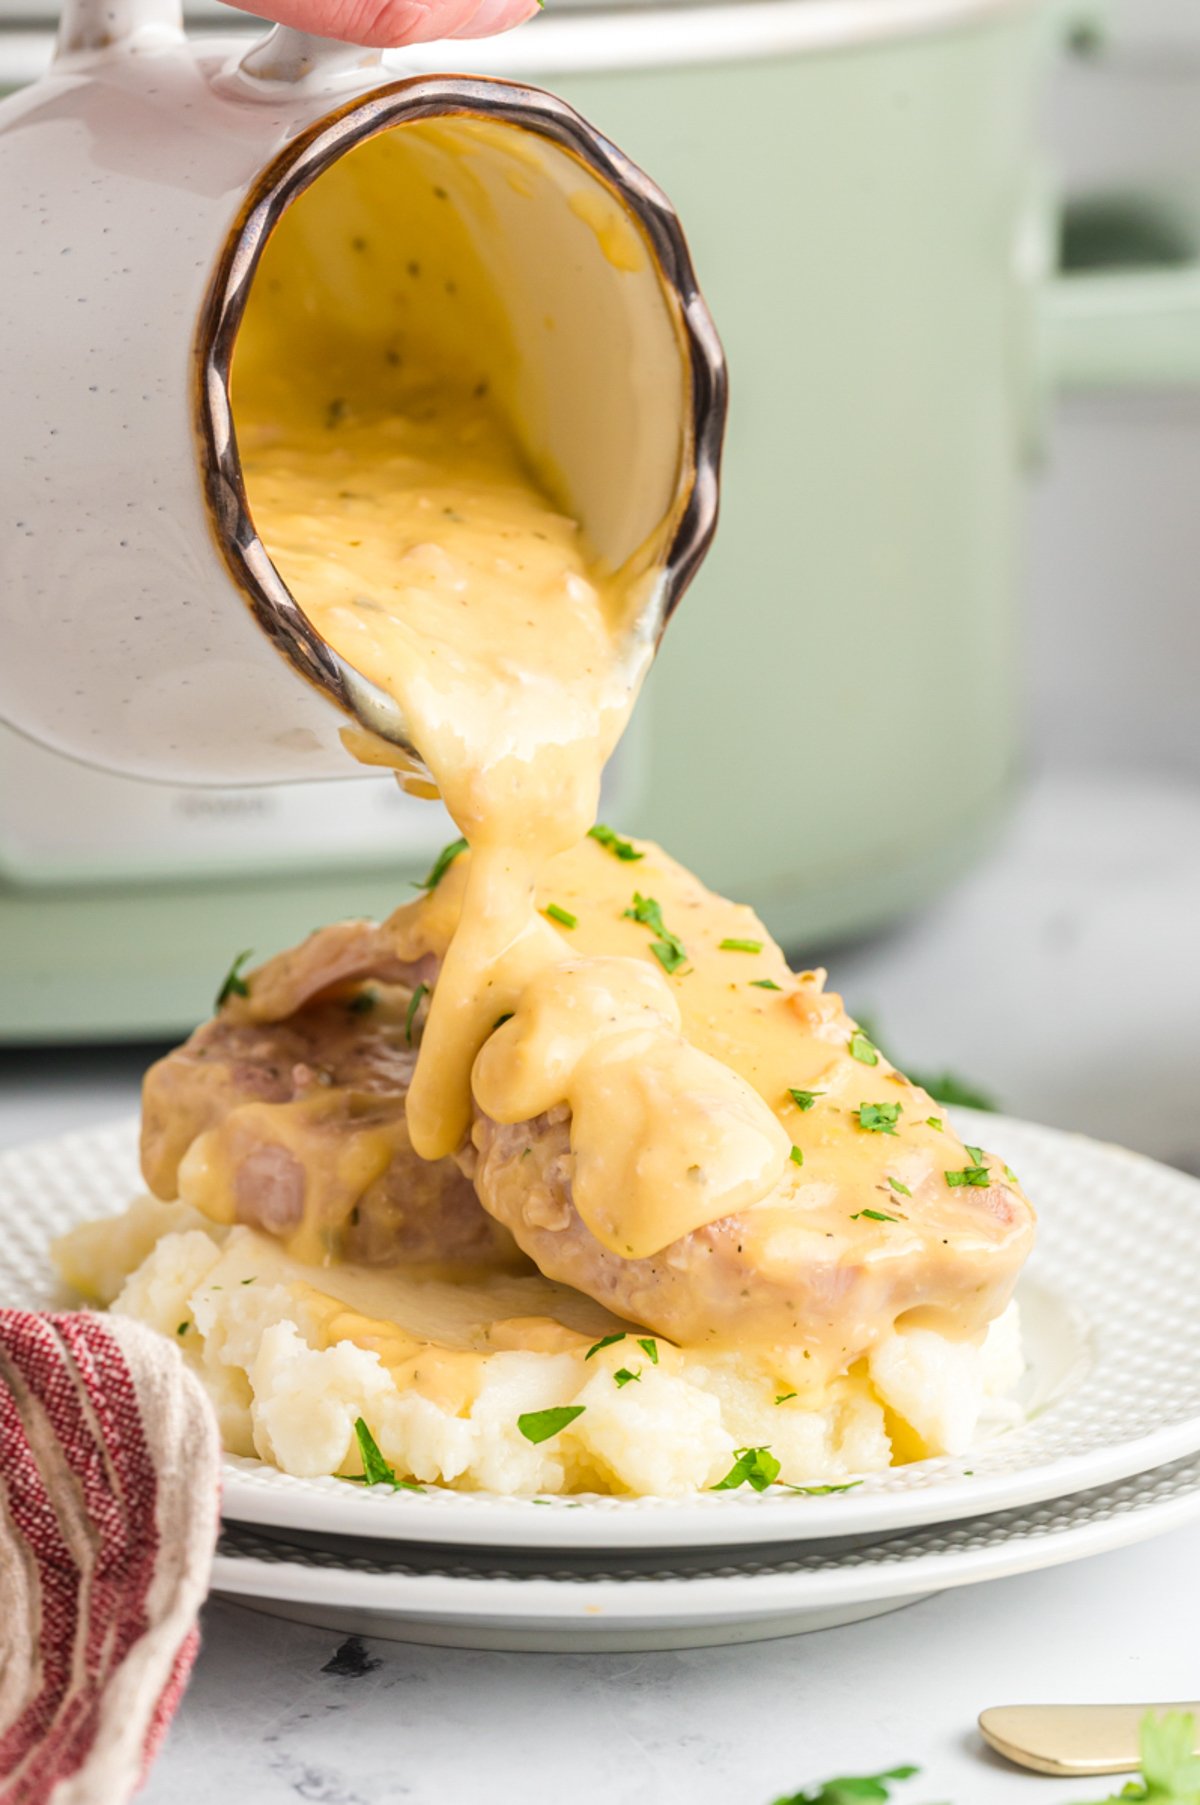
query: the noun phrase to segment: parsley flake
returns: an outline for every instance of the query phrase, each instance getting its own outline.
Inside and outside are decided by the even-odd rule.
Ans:
[[[625,1332],[616,1332],[599,1340],[589,1348],[585,1356],[585,1361],[590,1359],[598,1352],[623,1341],[626,1337]]]
[[[657,937],[651,944],[651,951],[669,976],[686,961],[687,953],[682,941],[665,926],[660,905],[657,900],[634,892],[633,907],[624,910],[624,916],[650,928]]]
[[[250,994],[249,983],[240,975],[246,963],[253,955],[253,949],[246,949],[236,955],[217,993],[215,1001],[215,1008],[218,1012],[232,995],[245,998]]]
[[[1013,1184],[1020,1184],[1017,1176],[1011,1166],[1006,1164],[1003,1169],[1005,1177]]]
[[[406,1013],[404,1029],[406,1042],[411,1045],[413,1041],[413,1030],[418,1010],[423,997],[428,993],[429,986],[421,981],[413,992]]]
[[[549,903],[545,908],[543,912],[549,919],[566,928],[573,929],[578,926],[578,918],[571,912],[554,903]]]
[[[860,1029],[855,1029],[849,1043],[849,1051],[852,1057],[865,1065],[873,1067],[879,1065],[879,1052],[869,1039]]]
[[[188,1331],[189,1323],[185,1320],[178,1325],[176,1332],[177,1336],[181,1337]]]
[[[994,1098],[971,1083],[947,1072],[939,1076],[914,1074],[909,1072],[910,1081],[927,1092],[937,1102],[946,1106],[957,1106],[968,1107],[991,1113],[995,1112],[997,1105]]]
[[[935,1116],[930,1116],[925,1119],[927,1124],[939,1132],[943,1132],[944,1128],[943,1119]]]
[[[423,1487],[411,1480],[398,1478],[393,1467],[387,1462],[364,1419],[360,1416],[355,1423],[354,1428],[363,1470],[362,1475],[343,1475],[347,1482],[361,1484],[368,1486],[387,1485],[395,1490],[407,1490],[423,1494]]]
[[[750,982],[753,987],[763,988],[774,991],[781,991],[781,986],[773,980],[768,979],[751,980]]]
[[[460,838],[445,846],[438,854],[430,870],[424,879],[411,886],[426,891],[434,891],[456,858],[468,848],[468,841],[464,838]]]
[[[879,1805],[891,1799],[891,1782],[907,1780],[917,1775],[920,1770],[916,1766],[905,1765],[870,1776],[846,1777],[834,1778],[821,1785],[777,1799],[773,1805]]]
[[[638,1339],[638,1345],[652,1364],[657,1366],[659,1362],[659,1355],[656,1341],[652,1338]]]
[[[865,1208],[851,1215],[850,1220],[855,1221],[864,1218],[879,1222],[897,1222],[905,1218],[879,1211],[872,1208]]]
[[[517,1425],[520,1432],[529,1442],[536,1445],[554,1437],[584,1413],[585,1406],[574,1405],[548,1408],[540,1411],[524,1413],[518,1416]]]
[[[368,988],[360,991],[350,999],[347,1006],[350,1013],[357,1016],[368,1014],[375,1008],[378,1002],[378,993],[372,989]]]
[[[815,1091],[793,1088],[789,1088],[787,1094],[799,1110],[806,1112],[812,1109],[817,1098],[824,1095],[824,1091]]]
[[[824,1496],[845,1493],[861,1485],[863,1480],[857,1480],[850,1482],[802,1486],[798,1485],[785,1485],[785,1489],[789,1490],[797,1494],[811,1496]]]
[[[987,1166],[976,1164],[959,1170],[945,1171],[944,1175],[947,1185],[951,1188],[971,1187],[976,1188],[986,1188],[991,1182]]]
[[[763,943],[753,939],[730,937],[725,937],[718,944],[718,950],[731,951],[750,954],[760,954],[763,949]]]
[[[987,1164],[987,1156],[981,1148],[965,1143],[967,1152],[973,1164],[977,1166],[982,1166]]]
[[[1119,1793],[1110,1795],[1097,1805],[1123,1805],[1136,1801],[1153,1801],[1157,1805],[1196,1805],[1200,1798],[1200,1760],[1196,1755],[1196,1722],[1193,1714],[1170,1711],[1160,1717],[1149,1711],[1143,1718],[1140,1727],[1141,1781],[1129,1781]]]
[[[868,1132],[895,1135],[897,1122],[903,1107],[901,1103],[871,1103],[863,1102],[857,1112],[857,1118],[860,1128]]]
[[[785,1393],[776,1395],[774,1402],[776,1407],[794,1399],[799,1395],[796,1391],[792,1391]]]
[[[633,1371],[628,1368],[622,1367],[613,1374],[614,1381],[618,1388],[622,1388],[632,1382],[641,1382],[641,1370]]]
[[[716,1491],[736,1489],[747,1483],[757,1492],[764,1492],[776,1480],[781,1469],[781,1462],[773,1456],[768,1447],[735,1449],[735,1463],[726,1476],[710,1489]]]
[[[589,836],[618,859],[624,862],[640,861],[645,855],[628,840],[620,836],[610,827],[597,822],[589,831]]]
[[[895,1192],[906,1197],[911,1197],[912,1193],[909,1187],[891,1175],[888,1175],[888,1183]]]
[[[793,1144],[790,1150],[789,1157],[790,1161],[799,1167],[804,1165],[804,1157],[802,1149]]]

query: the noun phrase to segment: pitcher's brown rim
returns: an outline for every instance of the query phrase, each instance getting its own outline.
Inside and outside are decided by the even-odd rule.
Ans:
[[[661,634],[704,558],[717,524],[721,456],[727,407],[727,374],[720,340],[699,288],[681,224],[667,197],[639,167],[569,105],[546,91],[500,78],[452,75],[410,77],[363,92],[304,127],[260,172],[226,236],[199,317],[195,343],[194,420],[209,523],[226,566],[261,629],[302,676],[382,737],[413,752],[397,705],[338,655],[309,623],[260,540],[248,504],[233,420],[230,381],[235,345],[259,262],[271,234],[288,207],[334,163],[358,145],[399,124],[434,118],[488,118],[537,133],[562,147],[615,194],[640,227],[666,293],[674,302],[689,378],[690,429],[677,488],[674,534],[663,561]]]

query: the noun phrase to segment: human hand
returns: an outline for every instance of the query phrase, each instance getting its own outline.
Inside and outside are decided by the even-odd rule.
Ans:
[[[539,9],[539,0],[267,0],[232,0],[244,10],[307,33],[369,47],[392,47],[438,39],[482,37],[503,32],[531,18]]]

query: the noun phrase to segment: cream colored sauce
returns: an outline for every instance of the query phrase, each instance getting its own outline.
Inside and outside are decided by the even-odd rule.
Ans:
[[[948,1185],[945,1175],[973,1164],[941,1107],[860,1036],[819,970],[794,974],[754,911],[716,896],[656,846],[639,841],[637,862],[621,862],[588,837],[548,865],[537,891],[538,904],[557,903],[578,920],[569,936],[576,956],[527,988],[511,1020],[495,1030],[476,1062],[473,1084],[480,1106],[499,1121],[520,1122],[555,1101],[573,1102],[579,1062],[585,1064],[584,1108],[596,1106],[590,1062],[603,1055],[607,1035],[669,1036],[678,1025],[687,1046],[736,1076],[773,1116],[783,1159],[737,1208],[743,1245],[764,1265],[810,1255],[814,1239],[832,1239],[846,1265],[898,1257],[920,1242],[935,1265],[941,1245],[986,1259],[1027,1205],[1002,1163],[984,1155],[998,1198],[994,1209],[981,1209],[982,1189]],[[595,1234],[615,1251],[640,1257],[727,1213],[721,1193],[753,1173],[748,1149],[740,1145],[738,1165],[707,1188],[694,1177],[673,1188],[622,1173],[618,1162],[640,1146],[653,1164],[661,1131],[641,1116],[627,1142],[621,1129],[632,1106],[628,1090],[611,1098],[611,1111],[576,1145],[575,1202]],[[467,886],[471,854],[456,858],[434,893],[400,909],[387,926],[400,956],[417,958],[451,944]],[[734,1094],[723,1093],[720,1114],[706,1100],[702,1080],[672,1098],[667,1145],[702,1168],[739,1141]],[[658,900],[664,922],[686,947],[686,962],[664,979],[651,950],[652,932],[627,916],[635,891]],[[615,1175],[613,1195],[632,1182],[637,1205],[606,1222],[590,1217],[580,1185],[593,1158]],[[899,1107],[892,1134],[862,1128],[862,1106]],[[606,1010],[600,999],[605,974],[620,973],[618,996]],[[591,972],[587,1008],[573,992],[580,969]],[[721,948],[728,940],[759,943],[758,954]],[[711,1144],[696,1123],[702,1115],[721,1135]],[[793,1100],[792,1090],[813,1094],[808,1109]],[[637,1094],[637,1055],[627,1078]],[[861,1213],[867,1208],[892,1219],[883,1223]],[[968,1321],[978,1298],[963,1299]],[[649,1023],[635,1026],[635,1006]]]
[[[248,1273],[259,1283],[287,1284],[302,1304],[307,1328],[319,1327],[312,1343],[329,1348],[344,1340],[379,1354],[383,1365],[399,1376],[419,1358],[426,1395],[437,1395],[429,1381],[442,1374],[451,1386],[478,1375],[478,1356],[500,1351],[583,1352],[604,1336],[629,1330],[630,1326],[578,1292],[541,1277],[418,1267],[385,1271],[342,1263],[324,1270],[314,1285],[308,1263],[293,1253],[284,1253],[272,1238],[243,1230],[237,1242],[235,1280]]]
[[[424,216],[422,242],[445,246],[443,259],[387,289],[392,314],[368,315],[349,356],[340,342],[314,360],[305,294],[310,240],[297,225],[311,199],[340,231],[335,170],[282,219],[252,293],[235,370],[236,415],[250,507],[263,542],[311,622],[341,655],[400,704],[415,744],[472,852],[456,860],[435,892],[397,914],[389,928],[401,956],[442,959],[407,1108],[413,1146],[428,1160],[451,1154],[467,1137],[475,1104],[500,1123],[521,1123],[561,1103],[570,1106],[574,1204],[598,1242],[624,1259],[642,1258],[725,1216],[742,1219],[748,1256],[778,1269],[831,1242],[830,1258],[870,1266],[916,1248],[936,1264],[939,1244],[980,1253],[980,1284],[963,1301],[962,1330],[975,1333],[1006,1299],[989,1294],[982,1262],[1025,1202],[999,1166],[989,1165],[993,1221],[975,1189],[953,1189],[944,1174],[972,1163],[928,1097],[878,1056],[871,1065],[854,1056],[854,1026],[816,973],[793,975],[751,912],[715,897],[652,846],[627,863],[584,836],[595,819],[602,769],[626,723],[645,672],[646,653],[630,651],[631,590],[623,574],[602,571],[580,532],[527,466],[501,398],[514,386],[503,362],[503,335],[448,209],[441,239]],[[586,196],[572,202],[620,267],[635,267],[627,223]],[[628,916],[636,892],[653,900],[686,954],[668,971],[654,956],[655,929]],[[862,1109],[896,1109],[893,1133],[869,1132]],[[439,322],[461,303],[471,327],[450,343]],[[381,743],[351,731],[351,750],[377,762]],[[499,365],[472,367],[468,348],[486,341]],[[835,1353],[844,1326],[813,1327]],[[721,948],[727,938],[762,943],[755,953]],[[808,1110],[791,1100],[790,1089],[819,1092]],[[863,1346],[891,1322],[855,1327]],[[547,919],[548,905],[577,918],[574,928]],[[354,1156],[370,1161],[387,1150],[365,1145]]]

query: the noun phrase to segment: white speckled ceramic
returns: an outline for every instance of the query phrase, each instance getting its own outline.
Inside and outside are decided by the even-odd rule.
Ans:
[[[213,1589],[290,1620],[407,1642],[489,1649],[614,1652],[703,1646],[764,1640],[843,1625],[888,1612],[937,1592],[1074,1561],[1162,1534],[1200,1516],[1200,1461],[1192,1458],[1108,1488],[947,1528],[926,1528],[867,1546],[773,1549],[768,1555],[654,1554],[608,1562],[542,1554],[464,1557],[446,1550],[391,1552],[375,1543],[308,1548],[238,1528],[225,1530],[214,1566]]]
[[[254,783],[349,775],[353,768],[337,738],[348,713],[401,745],[407,733],[395,704],[338,657],[306,621],[260,543],[246,503],[227,387],[234,340],[262,248],[284,208],[365,138],[435,117],[448,143],[485,120],[497,130],[452,164],[447,191],[476,241],[511,328],[519,377],[517,419],[531,457],[553,469],[597,551],[617,566],[644,544],[662,548],[645,579],[640,627],[652,644],[704,553],[713,528],[724,408],[724,362],[674,214],[658,188],[561,100],[508,81],[453,75],[389,79],[373,54],[275,29],[261,45],[184,37],[177,0],[70,0],[49,75],[0,104],[0,220],[7,266],[1,293],[0,585],[5,653],[0,669],[0,718],[63,754],[118,772],[176,783]],[[600,198],[624,212],[648,252],[636,268],[617,268],[576,203]],[[380,202],[380,231],[403,229],[403,190]]]
[[[600,1551],[732,1547],[882,1534],[1024,1506],[1119,1480],[1200,1450],[1200,1182],[1131,1153],[1034,1125],[962,1111],[955,1123],[1013,1164],[1040,1211],[1041,1236],[1021,1292],[1030,1367],[1023,1390],[1027,1421],[984,1442],[963,1459],[936,1459],[876,1474],[848,1493],[812,1498],[783,1492],[702,1494],[685,1499],[562,1498],[541,1502],[426,1487],[421,1494],[368,1490],[330,1478],[299,1480],[253,1460],[227,1459],[223,1508],[227,1517],[280,1530],[482,1548],[549,1548]],[[61,1305],[47,1254],[48,1240],[74,1223],[120,1209],[138,1187],[133,1127],[121,1127],[18,1148],[0,1156],[0,1305]]]

